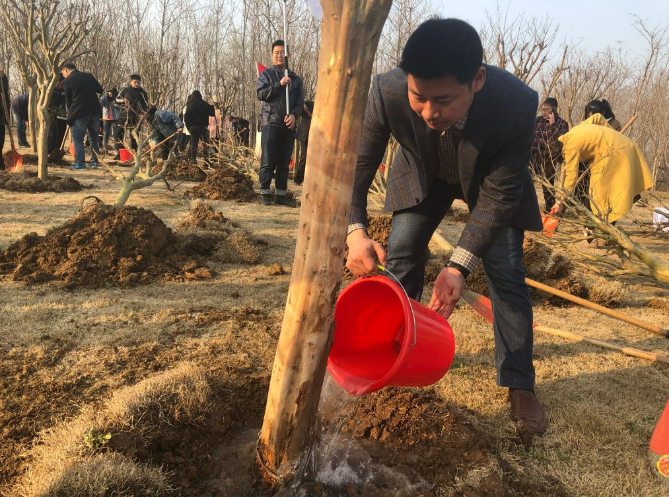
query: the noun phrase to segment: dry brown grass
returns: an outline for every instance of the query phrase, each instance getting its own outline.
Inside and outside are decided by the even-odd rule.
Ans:
[[[138,463],[120,454],[107,452],[114,447],[116,437],[135,441],[148,445],[173,425],[197,423],[209,410],[211,390],[203,370],[190,363],[181,363],[171,370],[117,391],[101,409],[89,409],[73,420],[56,426],[44,432],[29,456],[30,461],[26,475],[17,485],[16,492],[23,497],[69,496],[76,497],[117,495],[158,496],[172,494],[172,489],[165,474],[160,469]]]
[[[211,281],[155,284],[124,290],[105,287],[91,292],[67,292],[47,287],[28,288],[16,283],[0,281],[0,358],[26,367],[0,385],[25,384],[27,396],[39,393],[53,420],[44,424],[61,434],[60,446],[70,446],[74,458],[82,454],[81,436],[92,426],[82,422],[75,435],[61,432],[59,421],[67,415],[81,421],[80,405],[97,405],[121,385],[135,384],[151,368],[191,358],[207,370],[213,364],[252,376],[269,375],[291,271],[299,210],[260,209],[257,205],[216,202],[210,204],[257,239],[265,241],[258,265],[227,265]],[[496,387],[492,328],[462,304],[450,320],[456,336],[456,358],[451,370],[436,386],[444,401],[461,408],[474,424],[494,437],[503,460],[535,481],[559,481],[575,496],[625,495],[658,496],[667,493],[648,470],[647,451],[649,437],[668,399],[669,371],[666,367],[583,344],[537,334],[535,341],[537,393],[546,406],[551,424],[547,433],[528,449],[520,443],[509,416],[505,390]],[[75,215],[83,194],[18,194],[1,192],[0,247],[31,231],[43,232]],[[617,343],[669,354],[669,341],[578,306],[559,307],[535,306],[535,322]],[[667,310],[648,302],[666,303],[669,292],[640,280],[603,281],[617,294],[622,288],[621,311],[657,325],[667,325]],[[128,204],[151,208],[170,228],[190,210],[190,202],[168,192],[160,184],[134,193]],[[266,311],[274,329],[250,316],[245,330],[240,322],[216,321],[199,325],[199,314],[191,319],[194,305],[229,311],[245,306]],[[99,171],[62,172],[96,187],[91,193],[112,203],[118,188]],[[437,492],[445,496],[485,477],[485,473],[506,471],[496,460],[488,461]],[[462,226],[447,219],[439,229],[448,240],[455,241]],[[55,405],[46,388],[56,385],[73,396]],[[649,239],[653,250],[669,257],[666,245]],[[15,451],[17,459],[29,446],[18,444]],[[47,469],[31,465],[31,473],[46,474]],[[270,274],[270,268],[281,266],[286,272]],[[432,288],[425,288],[423,302],[428,302]],[[584,271],[586,282],[598,280]],[[32,413],[16,413],[29,419]]]

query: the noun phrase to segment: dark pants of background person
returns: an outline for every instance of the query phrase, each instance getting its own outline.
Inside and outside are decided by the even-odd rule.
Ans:
[[[551,157],[540,154],[534,154],[532,158],[531,166],[536,177],[548,181],[550,185],[554,185],[556,173],[555,162]],[[555,204],[555,199],[554,190],[542,183],[542,188],[544,200],[544,210],[547,214]]]
[[[208,128],[204,126],[192,126],[188,128],[190,133],[190,153],[191,161],[195,162],[197,155],[197,150],[199,142],[202,141],[203,145],[203,154],[204,158],[208,158],[208,149],[209,139]]]
[[[117,131],[118,140],[125,148],[125,144],[128,140],[130,142],[130,146],[132,150],[136,151],[138,146],[137,142],[132,133],[138,125],[139,119],[135,114],[129,113],[126,119],[119,121],[119,128]]]
[[[54,118],[51,125],[49,129],[48,138],[48,153],[50,153],[61,148],[67,127],[66,121],[63,119]]]
[[[178,145],[178,139],[176,138],[181,135],[177,135],[177,137],[174,137],[162,144],[157,152],[159,152],[162,159],[165,160],[169,157],[170,151],[174,148],[175,152]],[[158,131],[154,131],[150,141],[152,147],[154,147],[168,138]]]
[[[483,268],[490,292],[494,317],[495,355],[498,386],[529,390],[534,389],[535,373],[532,361],[533,343],[533,313],[529,290],[525,282],[525,272],[522,264],[524,231],[508,226],[502,230],[486,255],[482,258]],[[423,289],[428,242],[455,198],[462,198],[460,187],[446,184],[436,179],[427,197],[419,205],[393,213],[391,234],[389,240],[387,270],[399,279],[410,297],[420,302]]]
[[[305,172],[307,155],[308,140],[308,136],[303,139],[298,138],[296,144],[297,142],[297,162],[294,171],[294,183],[298,185],[303,184]]]
[[[271,185],[272,176],[275,175],[275,187],[277,195],[285,195],[287,191],[288,178],[289,174],[289,166],[293,150],[295,139],[295,131],[289,129],[284,126],[263,125],[261,141],[262,150],[261,163],[259,175],[260,189],[260,194],[272,194]]]
[[[29,146],[27,141],[26,130],[26,122],[29,116],[18,113],[16,109],[12,109],[16,126],[17,132],[18,146]]]
[[[5,134],[6,130],[4,124],[0,124],[0,155],[2,155],[5,141]],[[0,164],[0,167],[4,168],[4,164]]]
[[[87,133],[91,146],[91,160],[96,162],[99,151],[99,128],[100,118],[97,116],[90,116],[75,120],[71,127],[72,132],[72,136],[75,152],[76,164],[85,164],[85,150],[84,139]]]
[[[103,120],[103,132],[102,149],[107,151],[108,147],[109,137],[111,136],[114,145],[114,149],[117,154],[119,150],[118,135],[119,131],[118,120]]]
[[[589,172],[590,165],[584,162],[580,162],[579,165],[578,177],[581,178],[576,185],[574,192],[574,196],[589,210],[592,210],[589,197],[590,193],[589,191],[590,185],[590,170]]]

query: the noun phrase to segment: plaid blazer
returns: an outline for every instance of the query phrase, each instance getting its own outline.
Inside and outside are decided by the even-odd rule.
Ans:
[[[458,149],[458,164],[460,184],[471,215],[457,245],[481,258],[505,226],[509,225],[525,230],[539,231],[542,225],[536,194],[528,166],[535,129],[535,118],[538,101],[537,93],[508,72],[493,66],[486,66],[487,78],[483,88],[475,95]],[[353,190],[351,223],[367,223],[367,193],[384,154],[391,133],[400,144],[389,174],[385,203],[385,211],[396,211],[417,205],[426,197],[439,164],[438,141],[439,132],[432,131],[423,120],[410,108],[406,75],[400,68],[374,77],[365,113]]]

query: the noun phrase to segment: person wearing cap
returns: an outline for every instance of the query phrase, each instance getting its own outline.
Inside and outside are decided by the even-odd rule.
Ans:
[[[95,77],[89,73],[78,71],[73,63],[66,63],[61,72],[64,78],[63,88],[67,110],[67,124],[70,124],[75,152],[76,162],[71,169],[86,169],[84,140],[87,133],[91,147],[91,159],[88,166],[92,169],[97,168],[97,157],[99,153],[99,132],[101,112],[98,95],[103,92],[103,88]]]
[[[142,87],[142,83],[141,76],[133,73],[130,77],[129,85],[122,89],[119,95],[123,100],[125,104],[125,118],[119,122],[124,129],[124,140],[130,139],[132,150],[137,150],[137,143],[132,133],[138,126],[140,117],[148,111],[150,107],[148,94]]]
[[[348,251],[347,266],[355,276],[364,276],[376,270],[376,258],[399,279],[410,297],[420,302],[423,290],[428,243],[455,199],[464,199],[471,213],[454,251],[435,281],[428,308],[449,317],[459,299],[466,279],[481,262],[488,284],[494,317],[496,381],[499,386],[506,388],[513,417],[528,435],[542,435],[548,427],[548,418],[535,393],[535,371],[533,363],[533,309],[522,263],[524,230],[537,231],[542,229],[540,210],[529,167],[538,101],[537,93],[509,72],[484,63],[481,39],[473,27],[461,20],[435,18],[422,23],[408,38],[398,68],[374,77],[365,113],[354,180],[351,217],[347,238]],[[393,212],[391,233],[387,252],[367,235],[367,194],[383,157],[391,135],[400,143],[387,180],[385,210]]]

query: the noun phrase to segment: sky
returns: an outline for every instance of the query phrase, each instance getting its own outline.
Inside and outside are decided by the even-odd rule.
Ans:
[[[566,39],[570,45],[576,42],[588,52],[595,52],[603,50],[608,46],[618,47],[622,43],[623,50],[633,57],[647,53],[647,44],[633,26],[634,14],[640,17],[649,28],[669,26],[669,0],[555,0],[551,1],[521,0],[503,0],[499,2],[502,12],[508,7],[509,20],[522,13],[525,19],[550,17],[559,28],[557,40]],[[485,11],[494,12],[498,3],[494,0],[433,0],[432,6],[441,16],[460,18],[479,28],[485,19]]]

